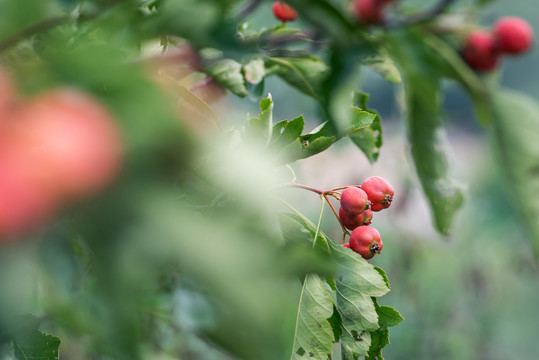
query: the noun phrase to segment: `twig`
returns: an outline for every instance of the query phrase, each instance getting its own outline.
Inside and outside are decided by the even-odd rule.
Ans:
[[[236,16],[236,20],[239,21],[243,20],[246,17],[251,13],[261,4],[262,0],[251,0],[240,13]]]
[[[27,28],[9,38],[6,39],[0,43],[0,53],[15,45],[27,38],[46,31],[58,26],[66,24],[73,21],[85,21],[90,20],[98,16],[112,6],[122,1],[123,0],[112,0],[108,5],[92,13],[76,16],[68,15],[46,19]]]
[[[455,0],[442,0],[431,9],[413,16],[406,17],[404,19],[386,23],[383,27],[390,29],[398,28],[408,26],[427,21],[439,15],[445,11]]]

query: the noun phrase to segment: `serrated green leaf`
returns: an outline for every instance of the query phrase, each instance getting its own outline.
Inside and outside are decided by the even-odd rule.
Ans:
[[[537,139],[539,132],[539,105],[536,100],[526,95],[514,91],[502,90],[493,94],[492,99],[494,114],[491,124],[491,134],[503,171],[509,184],[509,188],[513,195],[512,201],[516,204],[532,236],[532,242],[536,257],[539,257],[539,198],[535,195],[539,194],[539,143]]]
[[[252,118],[247,122],[246,127],[246,134],[250,140],[258,141],[260,139],[265,142],[266,145],[271,141],[273,129],[273,102],[270,94],[267,95],[269,96],[261,100],[259,105],[261,110],[257,118]]]
[[[21,322],[28,324],[28,326],[24,326],[13,335],[13,347],[15,358],[18,360],[58,360],[59,354],[60,339],[58,337],[42,333],[38,330],[39,322],[31,316],[21,317]]]
[[[334,336],[331,325],[329,321],[333,313],[333,297],[322,279],[317,274],[308,274],[305,278],[301,292],[297,317],[293,349],[291,359],[327,359],[331,357]]]
[[[371,332],[371,345],[369,349],[368,354],[366,358],[368,360],[383,360],[382,349],[389,344],[389,330],[381,328],[375,331]]]
[[[373,164],[378,158],[380,150],[383,144],[383,138],[382,140],[383,133],[381,123],[381,119],[379,115],[376,111],[368,109],[367,102],[370,95],[356,91],[354,92],[353,103],[360,106],[361,109],[375,115],[370,126],[358,130],[349,134],[350,138],[366,156],[370,163]]]
[[[382,327],[392,327],[396,326],[401,323],[404,319],[400,313],[395,309],[389,306],[384,306],[386,305],[380,306],[376,305],[376,309],[379,319],[379,325]]]
[[[336,304],[342,319],[343,334],[341,340],[341,348],[344,359],[356,359],[361,356],[366,356],[371,344],[371,332],[379,328],[377,315],[374,303],[370,296],[382,296],[389,291],[383,278],[375,268],[360,256],[352,251],[334,243],[330,243],[332,253],[337,262],[336,287]]]
[[[248,93],[246,82],[242,73],[242,67],[240,63],[230,59],[223,59],[211,65],[206,68],[206,73],[213,78],[215,82],[224,88],[229,90],[236,95],[240,97],[246,97]]]
[[[376,114],[367,111],[354,106],[352,106],[350,110],[351,112],[351,124],[346,131],[349,134],[365,128],[371,125],[377,116]]]
[[[389,282],[389,280],[384,270],[379,267],[375,266],[374,265],[374,269],[381,275],[385,282],[388,289],[391,289]]]
[[[448,234],[455,214],[462,206],[464,202],[464,197],[461,187],[448,177],[447,157],[444,151],[442,125],[440,114],[440,82],[436,59],[432,58],[432,51],[422,43],[416,42],[417,36],[412,30],[405,30],[394,33],[389,42],[394,58],[401,68],[405,83],[405,89],[407,124],[412,156],[414,161],[417,173],[429,202],[437,230],[444,234]]]
[[[295,141],[297,141],[301,134],[305,125],[304,117],[301,115],[294,119],[289,121],[284,120],[276,124],[273,128],[273,135],[272,142],[275,146],[280,148],[285,146]]]
[[[273,57],[268,59],[265,64],[266,68],[273,68],[277,75],[286,82],[298,90],[320,101],[320,89],[325,78],[329,70],[328,66],[317,58],[310,56],[299,58],[293,58]]]

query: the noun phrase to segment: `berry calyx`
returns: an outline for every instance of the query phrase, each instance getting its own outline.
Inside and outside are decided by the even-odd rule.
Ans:
[[[479,71],[489,71],[494,69],[498,66],[499,58],[500,58],[495,39],[493,35],[488,32],[481,30],[476,30],[469,34],[464,43],[462,50],[462,56],[468,65],[472,68]]]
[[[354,3],[354,7],[356,16],[361,23],[366,24],[381,24],[384,19],[384,6],[391,1],[384,0],[386,1],[376,0],[356,0]]]
[[[359,226],[364,225],[369,225],[372,220],[373,214],[371,209],[368,209],[356,215],[351,215],[341,207],[339,210],[339,217],[343,225],[348,229],[353,230]]]
[[[357,215],[363,212],[368,209],[370,204],[368,194],[360,188],[356,187],[348,187],[342,192],[340,200],[342,210],[343,209],[351,215]]]
[[[390,206],[393,200],[394,195],[394,191],[391,185],[384,179],[381,177],[376,176],[367,178],[362,184],[361,188],[367,195],[370,202],[372,211],[380,211]]]
[[[272,6],[273,13],[275,17],[283,22],[287,22],[296,20],[297,18],[297,11],[289,5],[282,1],[275,1]]]
[[[375,229],[369,226],[359,226],[351,232],[349,244],[352,250],[359,254],[365,259],[371,259],[375,254],[379,254],[383,247],[383,243],[380,236],[379,232]]]
[[[533,43],[534,32],[533,29],[528,22],[521,18],[510,16],[508,17],[503,17],[496,22],[493,27],[493,34],[494,36],[496,49],[501,53],[510,54],[520,54],[529,50]]]

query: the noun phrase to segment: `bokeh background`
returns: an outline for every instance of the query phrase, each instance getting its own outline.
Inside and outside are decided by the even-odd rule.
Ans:
[[[193,153],[207,147],[192,144],[188,131],[177,133],[157,86],[124,62],[139,51],[136,37],[116,30],[133,19],[115,14],[119,18],[102,20],[111,29],[80,34],[73,49],[60,32],[51,34],[53,48],[38,48],[47,59],[44,63],[10,61],[22,91],[31,94],[59,81],[77,85],[99,97],[130,131],[126,171],[111,190],[92,201],[68,208],[44,233],[21,245],[7,246],[0,254],[0,341],[12,314],[30,312],[43,321],[42,329],[62,338],[61,355],[66,359],[186,359],[219,360],[236,358],[213,345],[220,344],[256,360],[275,359],[274,355],[256,358],[251,354],[271,354],[273,344],[289,346],[301,283],[296,276],[312,266],[316,259],[278,252],[282,241],[277,222],[268,222],[266,198],[253,182],[270,177],[259,171],[255,154],[210,154],[225,165],[225,173],[192,165]],[[347,137],[324,152],[291,165],[299,182],[321,189],[358,184],[373,174],[386,178],[395,188],[395,201],[389,210],[375,214],[373,225],[383,234],[384,250],[371,261],[386,271],[393,289],[379,303],[397,308],[406,320],[390,331],[391,343],[384,351],[386,359],[475,359],[494,360],[539,358],[536,340],[539,329],[539,268],[516,210],[519,206],[511,198],[485,129],[477,124],[465,93],[453,83],[445,84],[444,108],[452,175],[467,188],[467,202],[457,216],[451,236],[442,236],[434,230],[429,209],[410,159],[401,110],[402,88],[365,69],[360,89],[371,94],[369,107],[381,112],[385,143],[378,161],[373,166]],[[317,103],[273,77],[265,82],[274,102],[274,122],[303,114],[309,131],[322,121]],[[526,93],[539,100],[538,46],[523,56],[505,59],[498,75],[503,85]],[[480,23],[486,27],[505,15],[522,16],[539,32],[539,8],[536,0],[493,0],[480,15]],[[243,126],[246,113],[259,113],[258,99],[238,99],[230,94],[212,105],[226,128]],[[316,223],[320,212],[320,199],[315,194],[293,188],[280,190],[280,195]],[[257,28],[276,25],[267,0],[249,17]],[[328,208],[322,222],[322,230],[338,243],[342,232]],[[21,20],[40,8],[17,8],[12,0],[0,0],[0,9],[16,9]],[[131,44],[114,52],[100,45],[87,49],[85,40],[104,37],[107,46]],[[242,200],[222,210],[218,191],[227,192]],[[417,10],[436,1],[402,0],[400,5]],[[24,43],[17,51],[31,53]],[[58,1],[68,7],[78,1]],[[171,172],[178,182],[170,185]],[[113,84],[104,90],[101,83]],[[460,5],[478,2],[467,0]]]

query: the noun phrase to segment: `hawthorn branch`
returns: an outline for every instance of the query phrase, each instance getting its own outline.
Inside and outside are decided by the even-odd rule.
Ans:
[[[261,4],[262,0],[251,0],[240,13],[236,16],[236,20],[239,21],[243,20],[246,17],[251,13]]]
[[[79,22],[91,20],[97,17],[114,5],[122,1],[123,0],[111,0],[107,5],[91,13],[85,14],[80,14],[77,16],[70,15],[53,17],[39,22],[0,42],[0,53],[16,45],[20,42],[32,36],[52,29],[58,26],[77,21]]]
[[[390,29],[398,28],[412,25],[427,21],[443,13],[455,0],[442,0],[433,7],[433,8],[422,13],[407,17],[401,20],[386,23],[383,27]]]

